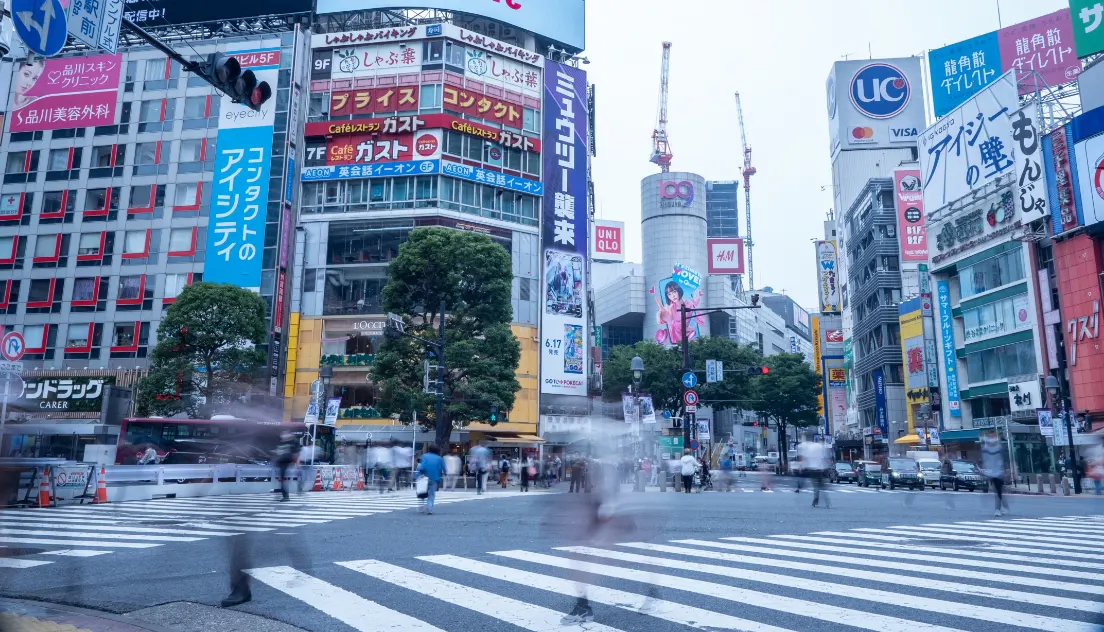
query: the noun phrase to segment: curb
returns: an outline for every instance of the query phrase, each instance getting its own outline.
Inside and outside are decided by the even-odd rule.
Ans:
[[[121,616],[94,610],[45,602],[6,598],[0,598],[0,617],[13,619],[17,622],[24,619],[35,622],[47,622],[57,624],[59,629],[78,629],[93,632],[177,632],[172,629],[147,623]]]

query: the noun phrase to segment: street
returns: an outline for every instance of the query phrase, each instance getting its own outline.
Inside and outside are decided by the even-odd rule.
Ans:
[[[5,512],[0,518],[0,591],[4,597],[57,603],[111,613],[158,630],[545,630],[549,629],[626,630],[732,629],[737,630],[1101,630],[1104,623],[1104,502],[1096,497],[1009,496],[1010,514],[994,518],[993,496],[967,492],[859,490],[853,485],[829,485],[831,508],[812,508],[810,492],[795,494],[789,479],[763,493],[752,476],[738,493],[621,493],[614,506],[619,526],[615,540],[589,537],[575,510],[589,501],[588,494],[566,494],[566,486],[523,493],[513,488],[478,496],[468,491],[441,492],[434,515],[421,515],[413,495],[360,492],[304,494],[282,504],[265,495],[197,498]],[[244,538],[251,551],[252,601],[229,610],[217,606],[228,590],[227,559],[232,538]],[[596,620],[581,627],[559,623],[575,602],[577,578],[584,580]]]

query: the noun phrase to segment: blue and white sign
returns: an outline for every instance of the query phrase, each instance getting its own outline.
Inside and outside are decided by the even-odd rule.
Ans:
[[[441,165],[439,160],[423,160],[417,161],[394,162],[365,165],[334,165],[303,168],[300,179],[305,182],[352,179],[393,176],[414,175],[429,175],[439,173]]]
[[[871,63],[861,69],[853,76],[850,87],[851,101],[855,108],[864,115],[874,119],[886,119],[894,117],[906,108],[911,98],[911,88],[909,80],[903,71],[895,66],[887,63]]]
[[[488,184],[519,192],[528,193],[539,196],[543,194],[543,183],[536,181],[460,164],[447,162],[442,165],[441,174],[476,182]]]
[[[955,351],[955,347],[949,291],[949,282],[940,280],[937,284],[937,298],[939,305],[939,315],[942,338],[942,346],[944,365],[944,371],[946,378],[946,394],[948,402],[948,409],[952,417],[960,417],[961,415]]]
[[[12,0],[11,9],[15,31],[26,46],[31,52],[44,56],[52,56],[58,54],[64,46],[67,38],[66,13],[59,0]]]
[[[285,185],[284,200],[287,204],[291,204],[293,199],[294,185],[294,177],[293,177],[295,165],[294,157],[289,156],[287,160],[287,165],[285,179],[286,180]]]
[[[111,53],[116,54],[125,0],[70,0],[68,9],[67,26],[70,35],[92,48],[101,48]]]
[[[931,81],[931,90],[935,115],[941,118],[972,97],[1001,74],[1001,60],[997,32],[993,31],[952,45],[930,51],[928,57]]]
[[[692,389],[697,385],[698,381],[696,375],[692,372],[688,371],[683,374],[682,379],[682,383],[685,388]]]
[[[876,423],[881,432],[881,437],[888,437],[888,411],[884,372],[879,369],[872,372],[875,395]]]

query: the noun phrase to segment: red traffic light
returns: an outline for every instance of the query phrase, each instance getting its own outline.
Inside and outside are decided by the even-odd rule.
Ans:
[[[759,368],[761,368],[761,374],[763,374],[764,375],[769,373],[769,367],[764,366]]]
[[[769,368],[765,366],[753,366],[747,368],[746,373],[748,375],[764,375],[769,373]]]

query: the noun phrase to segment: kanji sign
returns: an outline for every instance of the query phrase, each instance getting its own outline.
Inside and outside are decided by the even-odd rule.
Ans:
[[[69,34],[94,49],[101,48],[112,54],[116,53],[124,10],[124,0],[69,0],[67,21]]]
[[[999,42],[996,31],[995,31],[941,48],[930,51],[928,56],[932,85],[932,94],[935,113],[937,117],[943,116],[971,97],[1002,74]]]
[[[515,191],[541,196],[544,192],[544,184],[538,181],[509,175],[487,169],[483,169],[451,162],[444,162],[441,167],[442,174],[471,181],[488,184]],[[583,229],[584,237],[579,240],[585,242],[585,229]]]
[[[1044,155],[1048,157],[1050,168],[1045,173],[1056,202],[1051,209],[1053,234],[1057,235],[1075,228],[1079,225],[1077,208],[1075,202],[1073,171],[1071,156],[1073,149],[1070,137],[1071,131],[1067,125],[1052,131],[1044,145]]]
[[[926,218],[924,211],[924,200],[921,183],[921,171],[913,169],[895,169],[894,174],[896,204],[898,217],[898,230],[900,242],[901,261],[928,261],[927,233],[925,228]]]
[[[1021,220],[1025,223],[1050,215],[1047,199],[1047,189],[1043,169],[1042,138],[1038,131],[1038,104],[1034,101],[1011,115],[1012,138],[1015,143],[1017,205]]]
[[[392,74],[400,72],[420,71],[422,46],[396,42],[385,42],[376,44],[338,49],[333,51],[332,76],[334,80],[382,74]]]
[[[437,160],[423,160],[419,161],[395,162],[363,165],[356,164],[350,165],[335,165],[319,167],[306,167],[301,172],[301,180],[305,182],[352,179],[409,175],[429,175],[441,172],[441,163]]]
[[[1070,11],[1073,28],[1073,36],[1077,56],[1081,58],[1104,51],[1104,18],[1104,3],[1100,0],[1070,0]]]
[[[115,108],[118,97],[121,55],[100,55],[88,57],[75,57],[27,61],[15,63],[15,75],[12,82],[14,96],[10,132],[36,131],[108,125],[115,123]]]
[[[1015,69],[1019,95],[1028,94],[1073,81],[1081,71],[1081,64],[1074,52],[1073,31],[1069,9],[1062,9],[1053,13],[1001,29],[997,32],[1003,70]]]
[[[541,142],[538,138],[515,132],[504,130],[466,120],[449,114],[424,114],[422,115],[404,115],[379,118],[356,119],[349,121],[307,123],[305,127],[305,137],[309,138],[322,136],[331,137],[364,134],[393,134],[419,131],[425,129],[445,129],[480,138],[500,144],[504,147],[537,152],[541,151]]]

